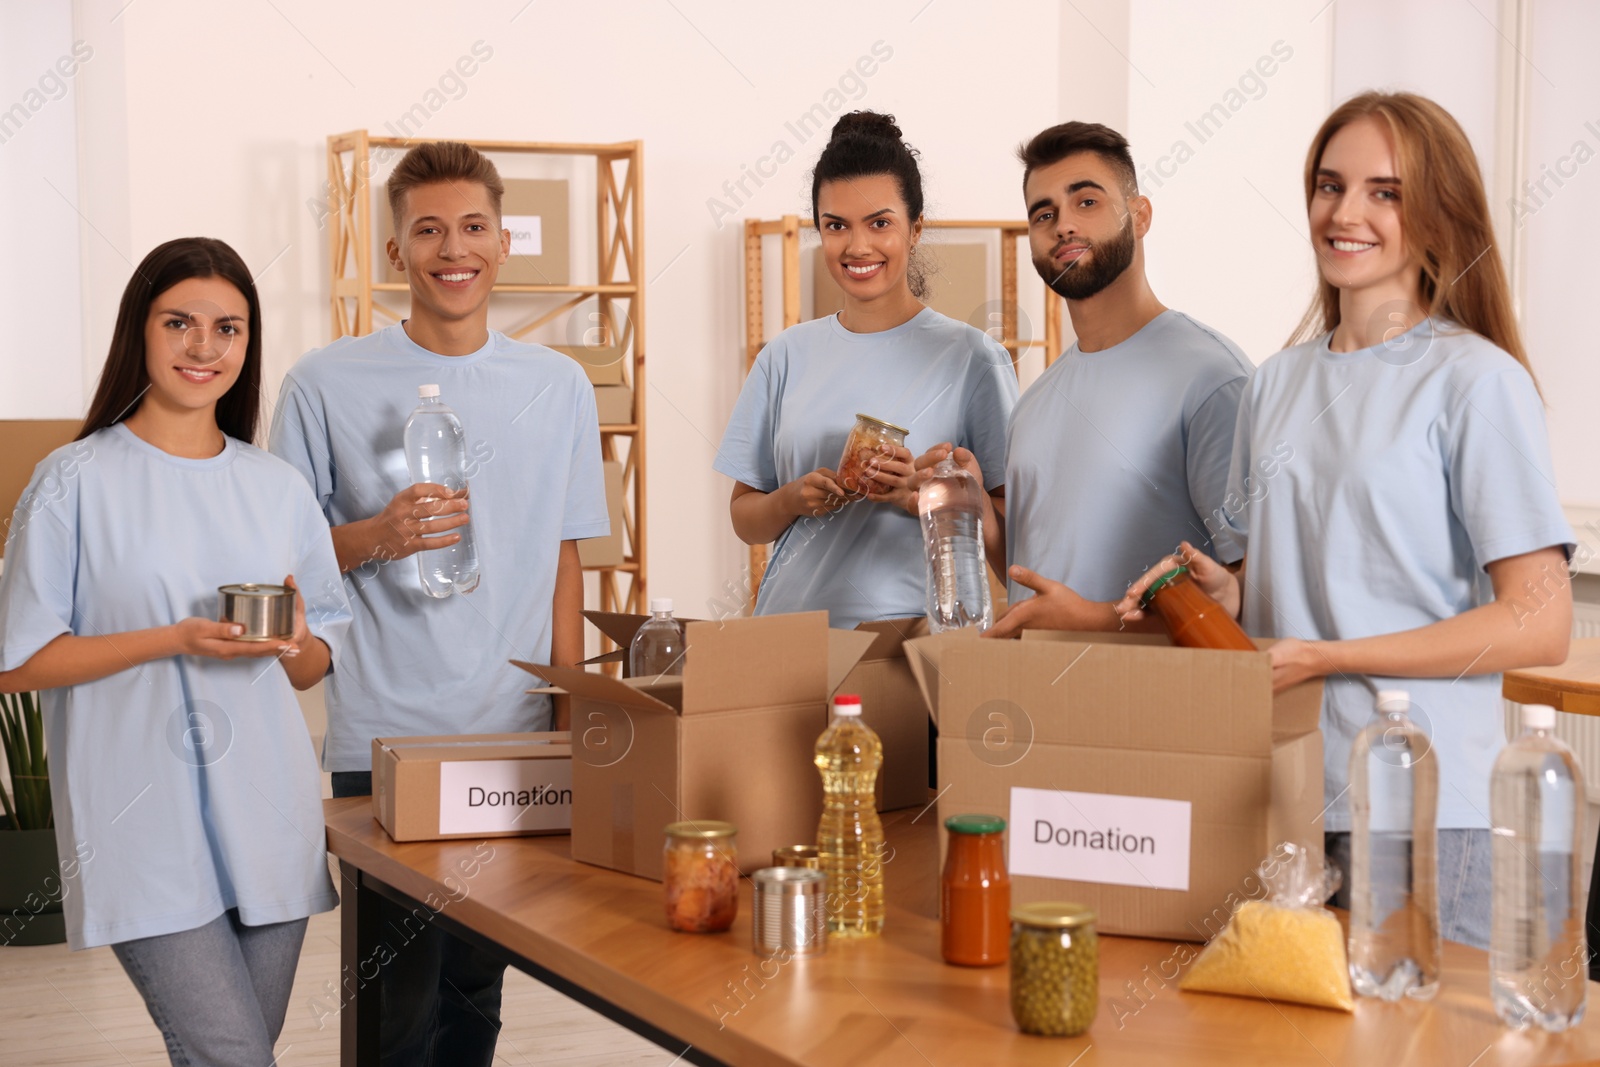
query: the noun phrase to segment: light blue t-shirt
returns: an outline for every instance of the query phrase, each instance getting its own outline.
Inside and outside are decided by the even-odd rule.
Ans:
[[[95,681],[44,691],[42,698],[69,944],[79,949],[195,929],[235,907],[247,926],[283,922],[331,909],[337,901],[327,870],[320,780],[312,747],[290,680],[276,659],[222,660],[183,656],[143,663]],[[276,584],[292,573],[306,598],[308,626],[337,655],[350,618],[325,520],[299,474],[266,452],[229,438],[219,456],[188,460],[164,453],[119,424],[55,451],[39,465],[13,516],[0,583],[0,670],[15,670],[61,634],[95,637],[169,625],[193,616],[218,618],[219,586],[246,582]]]
[[[1137,578],[1185,539],[1230,563],[1242,554],[1225,536],[1213,546],[1213,534],[1222,527],[1214,514],[1225,496],[1237,406],[1251,366],[1233,342],[1184,314],[1168,309],[1120,344],[1086,354],[1075,345],[1040,376],[1018,403],[1011,425],[1006,462],[1008,565],[1019,564],[1094,601],[1116,601]],[[1034,595],[1025,586],[1007,583],[1012,604]]]
[[[1494,598],[1486,564],[1559,544],[1571,555],[1574,539],[1556,492],[1541,399],[1524,367],[1485,338],[1447,323],[1429,319],[1386,344],[1349,353],[1331,352],[1328,336],[1279,352],[1254,374],[1240,407],[1228,512],[1247,553],[1242,619],[1252,635],[1313,640],[1342,640],[1406,631],[1455,616]],[[1371,720],[1375,689],[1398,688],[1411,693],[1414,720],[1430,735],[1440,774],[1439,827],[1488,828],[1490,771],[1504,740],[1500,674],[1454,678],[1328,677],[1321,719],[1325,748],[1325,830],[1349,831],[1348,765],[1354,736]]]
[[[370,561],[343,576],[355,616],[343,655],[327,689],[329,724],[322,762],[331,771],[368,771],[373,737],[548,730],[549,698],[526,694],[531,679],[509,660],[548,662],[560,542],[608,534],[594,390],[576,361],[544,347],[516,342],[494,331],[479,351],[455,358],[426,351],[397,324],[363,337],[345,337],[300,359],[283,382],[272,428],[271,449],[303,473],[333,527],[371,518],[412,482],[404,453],[403,431],[423,384],[438,384],[441,399],[461,419],[468,446],[471,521],[482,579],[473,593],[436,600],[424,592],[416,556],[388,562]]]
[[[832,315],[786,329],[762,350],[744,384],[717,453],[714,469],[761,492],[770,492],[818,468],[835,469],[858,412],[909,429],[905,445],[915,456],[946,440],[975,452],[989,491],[1003,484],[1004,432],[1019,389],[1007,350],[981,331],[926,308],[901,325],[876,333],[851,333]],[[822,517],[796,519],[777,540],[759,589],[756,615],[828,609],[833,628],[852,628],[863,621],[925,614],[925,562],[919,518],[897,507],[862,500]]]

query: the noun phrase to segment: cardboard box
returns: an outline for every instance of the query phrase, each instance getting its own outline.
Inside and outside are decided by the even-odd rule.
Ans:
[[[512,232],[511,254],[498,271],[497,283],[565,285],[570,283],[569,184],[566,180],[504,179],[505,192],[502,201],[502,226]],[[379,220],[382,233],[376,252],[376,261],[383,264],[384,277],[387,282],[406,282],[405,275],[392,267],[386,253],[387,242],[393,235],[393,219],[386,199],[380,195],[380,202],[374,206],[374,217]]]
[[[516,664],[572,694],[575,745],[572,856],[579,861],[661,880],[664,825],[683,819],[723,819],[737,825],[740,866],[746,872],[770,865],[772,849],[814,841],[822,808],[821,784],[813,759],[814,745],[828,723],[828,698],[872,642],[872,635],[828,629],[825,611],[687,624],[685,675],[661,680],[616,679],[602,674],[522,663]],[[641,617],[585,613],[624,647]]]
[[[884,763],[877,780],[878,811],[926,805],[929,801],[929,717],[927,704],[907,662],[904,647],[907,640],[928,635],[927,619],[919,617],[860,623],[856,630],[873,636],[873,643],[835,691],[839,693],[852,693],[862,697],[862,719],[883,741]]]
[[[573,788],[570,732],[377,738],[373,739],[373,815],[396,842],[567,833],[571,826]]]
[[[617,566],[625,562],[625,526],[623,510],[624,488],[622,463],[608,460],[602,463],[604,484],[611,530],[608,536],[578,540],[578,547],[581,564],[586,567]]]
[[[1000,310],[990,295],[988,264],[989,246],[981,243],[925,240],[919,247],[932,270],[928,278],[929,292],[926,304],[938,312],[984,331],[999,326],[999,320],[987,321],[987,312]],[[843,308],[843,294],[830,273],[823,253],[819,249],[814,253],[813,274],[813,319],[834,314]]]
[[[628,352],[619,345],[550,345],[552,349],[566,355],[580,363],[593,385],[624,385],[624,361],[629,358]]]
[[[629,425],[634,423],[634,394],[630,387],[622,385],[597,385],[594,390],[599,424],[603,427],[617,425]]]
[[[0,420],[0,510],[7,527],[0,535],[0,556],[4,551],[4,540],[9,533],[16,506],[29,483],[36,467],[49,453],[73,440],[82,426],[82,420]],[[84,444],[85,458],[73,462],[86,462],[93,458],[89,445]],[[61,476],[70,477],[70,469],[64,469]]]
[[[909,643],[910,662],[937,717],[941,819],[964,811],[1005,815],[1014,903],[1064,899],[1091,906],[1105,933],[1203,941],[1221,930],[1238,898],[1261,893],[1252,872],[1284,840],[1322,854],[1323,746],[1318,727],[1322,682],[1300,685],[1273,698],[1267,654],[1173,648],[1155,635],[1029,633],[1024,641],[958,641],[942,635]]]

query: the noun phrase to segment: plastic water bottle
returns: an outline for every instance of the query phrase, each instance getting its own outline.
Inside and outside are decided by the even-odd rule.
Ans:
[[[1428,736],[1409,719],[1410,699],[1405,690],[1378,691],[1373,718],[1355,739],[1350,760],[1350,789],[1353,820],[1351,870],[1349,963],[1352,985],[1358,994],[1393,1002],[1405,996],[1425,1001],[1437,993],[1441,964],[1437,882],[1436,835],[1438,769]]]
[[[845,937],[875,936],[882,933],[884,921],[883,875],[884,835],[876,808],[875,783],[883,758],[881,741],[874,731],[861,721],[861,702],[859,696],[841,695],[834,697],[832,721],[815,746],[815,762],[822,776],[825,809],[818,830],[817,849],[826,880],[827,929],[830,935]]]
[[[408,419],[404,432],[404,443],[409,471],[414,483],[435,483],[453,491],[467,488],[467,452],[464,430],[455,412],[440,400],[438,385],[421,385],[417,391],[421,402]],[[453,545],[416,553],[424,589],[428,595],[439,598],[472,592],[480,582],[479,562],[471,522],[455,530],[462,538]]]
[[[631,642],[629,656],[629,674],[636,678],[683,674],[685,648],[682,629],[673,616],[673,601],[669,598],[653,598],[650,602],[652,617],[639,628]]]
[[[1556,1033],[1578,1024],[1585,1013],[1588,970],[1582,879],[1585,791],[1581,772],[1570,750],[1553,733],[1556,712],[1550,706],[1530,705],[1522,709],[1522,733],[1502,751],[1495,763],[1491,780],[1490,814],[1493,831],[1493,902],[1490,958],[1492,1002],[1502,1022],[1519,1030],[1534,1025]]]
[[[928,478],[918,490],[918,508],[922,526],[927,565],[926,608],[930,631],[936,632],[973,626],[984,632],[994,620],[985,563],[982,522],[983,510],[983,488],[974,476],[956,465],[949,455],[931,470]]]

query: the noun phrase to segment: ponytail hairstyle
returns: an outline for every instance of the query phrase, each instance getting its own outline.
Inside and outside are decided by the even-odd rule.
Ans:
[[[177,284],[192,278],[220,278],[232,284],[246,299],[249,310],[248,333],[243,365],[236,381],[218,401],[215,410],[217,425],[227,436],[254,444],[260,411],[262,349],[260,304],[252,276],[240,256],[225,242],[210,238],[191,237],[169,241],[152,250],[135,269],[122,297],[107,359],[91,405],[75,441],[126,419],[135,409],[150,383],[146,363],[146,325],[154,300]]]
[[[812,219],[818,219],[820,190],[824,183],[867,176],[888,175],[895,179],[906,209],[908,225],[922,220],[924,208],[923,182],[918,160],[920,153],[903,140],[903,135],[893,116],[871,111],[851,111],[838,119],[812,173]],[[928,295],[927,272],[918,249],[912,248],[907,274],[908,285],[914,297],[925,300]]]
[[[1371,117],[1385,123],[1394,144],[1403,193],[1400,228],[1407,248],[1419,261],[1418,292],[1429,316],[1450,320],[1482,336],[1511,355],[1533,376],[1513,310],[1509,283],[1498,248],[1477,159],[1463,129],[1447,111],[1432,100],[1414,93],[1368,91],[1351,98],[1333,111],[1314,137],[1305,163],[1304,184],[1308,212],[1317,188],[1316,175],[1327,145],[1337,131],[1356,120]],[[1316,294],[1288,344],[1294,345],[1331,331],[1340,324],[1339,289],[1319,275]]]

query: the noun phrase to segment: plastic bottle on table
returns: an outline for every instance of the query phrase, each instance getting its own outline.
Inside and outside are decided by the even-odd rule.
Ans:
[[[408,419],[404,431],[404,445],[410,475],[414,483],[436,483],[454,492],[467,488],[467,453],[465,435],[459,418],[441,399],[438,385],[421,385],[417,391],[421,402]],[[480,582],[479,561],[474,539],[473,527],[470,522],[454,531],[462,535],[458,543],[416,553],[424,589],[430,597],[445,598],[454,593],[471,593]]]
[[[993,619],[983,541],[983,488],[972,474],[957,466],[949,455],[929,471],[929,477],[918,490],[918,508],[922,526],[927,567],[926,609],[930,631],[936,632],[973,626],[984,632],[991,626]]]
[[[1352,815],[1349,963],[1352,984],[1357,994],[1393,1002],[1405,996],[1425,1001],[1437,993],[1441,963],[1437,884],[1436,835],[1439,769],[1427,735],[1409,718],[1410,700],[1405,690],[1386,690],[1377,693],[1374,716],[1354,741],[1350,762],[1350,788]]]
[[[826,879],[828,934],[843,937],[875,936],[882,932],[884,921],[883,872],[884,835],[876,807],[875,782],[883,761],[882,744],[876,733],[862,722],[860,697],[842,694],[834,698],[832,721],[815,746],[815,762],[821,773],[824,792],[824,810],[818,831],[817,847]]]
[[[1493,901],[1490,957],[1492,1002],[1502,1022],[1519,1030],[1534,1025],[1555,1033],[1579,1024],[1585,1014],[1588,971],[1582,886],[1583,826],[1586,795],[1581,772],[1570,750],[1553,733],[1556,712],[1549,706],[1531,705],[1522,708],[1522,733],[1501,752],[1494,765],[1491,782]]]
[[[682,629],[673,616],[673,601],[669,598],[653,598],[650,602],[652,617],[638,629],[630,645],[629,662],[629,675],[636,678],[683,674],[685,648]]]

